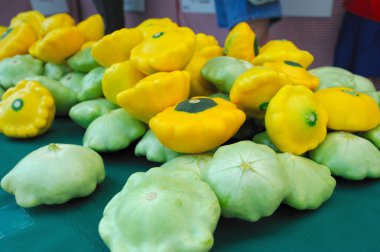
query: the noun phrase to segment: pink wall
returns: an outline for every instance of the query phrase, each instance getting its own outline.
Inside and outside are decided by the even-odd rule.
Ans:
[[[308,51],[313,54],[315,58],[314,63],[309,67],[312,68],[327,65],[331,65],[333,62],[333,58],[335,46],[344,10],[342,6],[343,0],[335,0],[333,5],[332,18],[297,18],[293,17],[284,18],[279,22],[274,24],[270,31],[269,39],[287,39],[295,43],[300,48]]]
[[[315,56],[315,60],[310,68],[326,65],[332,65],[333,54],[343,11],[341,6],[343,0],[334,0],[333,16],[329,18],[284,18],[272,26],[269,35],[269,39],[287,39],[293,41],[299,48],[310,51]],[[180,0],[167,0],[163,1],[153,0],[146,0],[146,10],[144,13],[132,12],[125,12],[126,27],[133,27],[137,25],[146,18],[153,18],[168,17],[182,26],[189,26],[196,32],[201,32],[213,35],[218,39],[219,43],[223,46],[224,40],[228,34],[228,30],[217,26],[216,17],[212,14],[194,14],[182,13],[180,10]],[[0,25],[8,25],[11,18],[20,12],[32,9],[28,0],[0,0]],[[97,12],[91,0],[68,0],[71,14],[79,21],[79,14],[85,18]]]

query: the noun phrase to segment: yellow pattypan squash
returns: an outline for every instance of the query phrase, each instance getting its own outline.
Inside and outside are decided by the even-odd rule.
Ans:
[[[0,36],[1,38],[2,34],[8,30],[8,27],[2,26],[0,26]]]
[[[345,87],[333,87],[320,90],[315,93],[316,98],[320,101],[326,110],[329,118],[327,127],[334,130],[339,130],[352,132],[361,131],[367,131],[376,127],[380,121],[380,113],[379,108],[374,100],[369,96],[363,93],[358,92],[353,89]]]
[[[196,45],[195,47],[195,51],[199,54],[203,56],[207,59],[211,59],[211,58],[219,56],[223,56],[223,52],[224,50],[223,48],[219,46],[218,42],[215,37],[211,36],[212,35],[207,35],[203,33],[197,33],[195,36]]]
[[[46,35],[50,32],[58,28],[70,27],[75,26],[75,21],[69,14],[65,13],[59,13],[48,17],[44,19],[41,25],[39,33],[40,37],[44,37]]]
[[[278,61],[276,62],[270,62],[264,63],[264,66],[270,68],[274,70],[282,73],[286,75],[291,82],[295,85],[301,85],[305,86],[310,89],[313,90],[317,88],[319,84],[319,80],[316,76],[312,75],[304,68],[299,64],[295,62],[289,61]]]
[[[290,41],[285,39],[280,39],[282,40],[271,40],[269,41],[259,49],[259,53],[264,53],[268,51],[279,51],[294,50],[298,50],[298,48],[294,43]]]
[[[196,51],[200,51],[202,49],[206,47],[213,46],[219,46],[218,42],[214,36],[209,35],[202,33],[197,33],[195,36],[196,45],[195,49]]]
[[[136,29],[140,30],[143,34],[144,38],[146,38],[150,37],[159,32],[170,30],[170,29],[178,27],[179,26],[175,23],[169,18],[151,18],[144,21],[137,26],[136,25]]]
[[[56,64],[60,64],[64,62],[66,58],[74,54],[79,51],[81,47],[84,42],[84,37],[81,31],[76,27],[67,27],[63,28],[57,28],[50,32],[44,37],[33,44],[29,49],[29,53],[35,57],[40,59],[46,62],[51,62]]]
[[[168,148],[181,153],[202,153],[213,149],[224,143],[234,135],[242,125],[246,118],[244,112],[236,108],[234,104],[221,98],[193,97],[193,98],[182,101],[158,114],[149,121],[149,125],[152,131],[162,144]]]
[[[105,27],[103,19],[100,14],[96,14],[91,16],[79,23],[78,23],[77,27],[81,30],[84,35],[85,40],[86,42],[91,41],[96,41],[100,39],[104,36]]]
[[[187,66],[186,66],[185,70],[189,72],[191,76],[190,85],[190,97],[197,96],[208,96],[212,94],[217,92],[217,89],[214,84],[213,84],[202,77],[200,72],[205,63],[209,60],[208,59],[202,55],[197,52],[195,52],[191,60]]]
[[[285,40],[277,40],[273,41],[270,41],[268,46],[267,44],[260,48],[259,53],[252,61],[252,64],[257,65],[262,65],[267,62],[282,61],[289,61],[294,62],[300,64],[303,68],[307,68],[313,61],[314,59],[313,55],[306,51],[298,49],[292,42]]]
[[[225,40],[224,49],[224,55],[232,57],[242,59],[248,61],[252,61],[259,52],[259,45],[258,41],[254,32],[246,22],[241,22],[234,26],[234,27],[229,33]]]
[[[223,48],[219,46],[208,46],[203,48],[198,51],[195,51],[200,55],[201,55],[207,59],[210,59],[216,57],[223,56]]]
[[[20,54],[24,54],[28,52],[28,48],[37,40],[37,35],[34,30],[32,26],[28,23],[21,23],[21,24],[13,27],[9,27],[0,37],[0,60]]]
[[[33,28],[36,34],[39,34],[40,29],[41,25],[45,18],[44,15],[39,12],[35,10],[31,11],[22,12],[17,15],[11,19],[10,26],[11,27],[17,26],[23,23],[29,23]]]
[[[120,92],[130,88],[134,86],[137,82],[147,76],[142,73],[132,65],[129,60],[123,62],[117,63],[106,69],[102,79],[102,90],[104,95],[106,99],[115,104],[117,104],[117,96]]]
[[[327,127],[328,114],[311,90],[303,86],[298,86],[286,85],[279,90],[269,103],[265,117],[265,124],[268,136],[277,148],[282,152],[289,152],[293,154],[300,155],[315,148],[325,139],[327,132]]]
[[[195,36],[193,31],[186,27],[172,28],[171,30],[158,32],[151,37],[145,39],[131,51],[131,61],[140,71],[148,75],[157,72],[167,72],[184,69],[191,59],[193,55],[195,47]]]
[[[121,92],[117,96],[117,103],[136,118],[144,122],[148,123],[150,119],[158,113],[184,99],[188,98],[190,87],[190,74],[186,71],[175,71],[171,72],[161,72],[150,75],[139,81],[132,87]]]
[[[210,82],[205,79],[201,76],[200,72],[205,63],[210,59],[219,56],[223,56],[223,48],[220,47],[215,37],[203,33],[199,33],[195,35],[196,46],[195,47],[195,51],[190,61],[186,66],[185,70],[189,72],[191,76],[190,87],[190,97],[197,96],[208,96],[212,94],[217,92],[217,88]]]
[[[137,29],[133,28],[127,29],[128,28],[123,28],[105,36],[93,45],[92,50],[92,55],[95,60],[101,65],[105,67],[109,67],[113,64],[124,61],[129,60],[131,51],[133,48],[143,40],[143,36],[141,32]]]
[[[276,94],[279,89],[285,85],[291,85],[291,83],[285,75],[266,67],[258,66],[248,70],[239,76],[235,81],[230,92],[230,100],[246,113],[248,116],[260,119],[264,118],[267,107],[271,98]]]
[[[33,137],[44,133],[49,129],[53,120],[55,113],[54,99],[47,89],[42,86],[39,82],[22,80],[14,87],[9,89],[4,93],[2,101],[0,103],[0,132],[9,137],[24,138]]]

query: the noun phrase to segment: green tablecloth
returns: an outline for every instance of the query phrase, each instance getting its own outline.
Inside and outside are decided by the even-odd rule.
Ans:
[[[272,216],[262,219],[255,223],[251,223],[234,219],[221,218],[215,233],[215,241],[212,251],[356,251],[380,251],[380,180],[368,180],[357,182],[338,179],[336,189],[331,199],[324,204],[321,208],[314,211],[298,211],[282,205]],[[105,206],[114,195],[119,192],[131,174],[138,171],[144,171],[158,164],[133,156],[134,145],[127,149],[116,153],[102,154],[106,168],[106,179],[90,197],[72,200],[62,205],[48,206],[40,206],[24,210],[15,205],[13,196],[0,189],[0,232],[4,236],[0,240],[0,252],[26,251],[30,252],[59,251],[109,251],[98,234],[98,224],[102,216],[102,212]],[[49,143],[64,143],[81,144],[84,131],[67,118],[56,118],[50,131],[44,135],[33,139],[21,140],[9,139],[0,134],[0,177],[4,176],[20,159],[32,151]],[[14,222],[12,216],[20,220]]]

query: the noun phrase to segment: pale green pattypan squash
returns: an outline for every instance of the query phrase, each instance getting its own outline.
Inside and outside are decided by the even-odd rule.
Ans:
[[[92,56],[91,53],[92,47],[88,47],[81,50],[67,60],[67,64],[75,71],[86,73],[87,73],[96,68],[100,66],[97,62]]]
[[[95,119],[88,127],[85,133],[83,141],[83,145],[99,152],[108,152],[121,150],[128,147],[130,143],[144,135],[146,129],[144,124],[131,116],[130,114],[123,109],[115,109]]]
[[[41,60],[34,58],[30,55],[18,55],[13,57],[4,59],[5,60],[0,61],[0,85],[6,89],[14,86],[20,81],[28,77],[41,75],[43,72],[43,64]]]
[[[149,129],[140,140],[137,144],[135,148],[135,155],[138,156],[144,156],[150,161],[161,163],[164,163],[182,154],[178,152],[176,152],[164,146],[157,138],[154,134],[152,130]]]
[[[236,78],[249,69],[254,66],[249,62],[241,59],[237,59],[232,57],[226,56],[219,56],[211,59],[206,62],[201,69],[201,76],[206,80],[214,84],[218,90],[222,92],[227,94],[229,93],[234,82]]]
[[[347,87],[355,89],[357,91],[367,93],[365,92],[370,92],[377,91],[373,84],[370,80],[362,76],[356,75],[345,69],[337,67],[329,66],[324,66],[309,70],[309,73],[319,78],[320,82],[319,86],[314,90],[316,91],[327,88],[332,87]]]
[[[369,131],[363,133],[362,137],[363,137],[368,140],[372,142],[379,150],[380,148],[380,123],[377,127]]]
[[[220,208],[217,198],[209,185],[194,176],[180,176],[160,168],[153,168],[145,173],[140,172],[131,175],[124,187],[108,204],[105,209],[99,225],[99,234],[112,252],[137,251],[144,251],[165,252],[169,251],[188,252],[209,251],[214,243],[213,234],[220,216]]]
[[[75,92],[77,94],[79,93],[82,88],[83,80],[85,76],[85,74],[84,73],[76,72],[71,72],[66,74],[58,81],[63,85]]]
[[[202,178],[204,170],[204,168],[208,162],[212,159],[213,154],[203,154],[191,155],[185,154],[172,159],[162,165],[161,166],[162,169],[165,169],[172,172],[190,172],[197,175],[200,178]]]
[[[50,78],[58,81],[60,79],[67,73],[71,71],[71,68],[64,64],[56,64],[51,62],[47,62],[44,66],[44,70],[43,75]]]
[[[67,116],[71,107],[78,103],[77,96],[75,92],[63,85],[59,82],[55,80],[48,77],[42,76],[36,76],[34,77],[28,77],[27,80],[33,80],[37,81],[49,91],[53,97],[55,102],[56,110],[56,115],[61,116]]]
[[[97,99],[90,100],[82,102],[81,102],[72,107],[69,112],[69,115],[72,120],[79,125],[84,128],[87,128],[90,124],[93,121],[97,118],[107,113],[112,110],[117,109],[118,107],[104,98],[99,98]]]
[[[355,89],[356,91],[366,93],[371,92],[375,92],[376,90],[376,88],[371,80],[363,76],[358,75],[354,74],[354,81],[356,85]]]
[[[21,160],[9,173],[5,175],[1,181],[1,187],[6,191],[15,195],[17,204],[23,207],[33,207],[42,204],[61,204],[73,198],[82,197],[89,195],[95,190],[97,184],[101,183],[105,177],[105,171],[103,161],[100,155],[88,148],[82,146],[69,144],[49,144],[30,153]]]
[[[89,100],[101,97],[103,96],[102,85],[102,79],[105,71],[105,67],[97,67],[99,68],[95,68],[85,75],[83,79],[82,78],[81,88],[78,93],[78,99],[81,101]]]
[[[290,153],[279,153],[278,156],[282,164],[288,175],[290,190],[289,195],[285,198],[284,203],[299,210],[303,210],[307,209],[312,210],[319,208],[324,202],[330,198],[336,185],[336,181],[331,175],[329,168],[323,165],[317,163],[307,158],[298,156]]]
[[[267,146],[254,143],[251,141],[241,141],[236,143],[220,147],[215,153],[211,161],[205,167],[203,175],[203,180],[210,185],[218,197],[222,210],[223,217],[234,217],[249,221],[256,221],[263,217],[272,215],[281,203],[283,199],[287,197],[289,190],[287,175],[280,162],[275,152]]]
[[[370,141],[350,133],[341,131],[328,133],[326,139],[315,149],[309,153],[310,158],[315,161],[328,167],[333,175],[352,180],[361,180],[365,178],[380,178],[380,151]]]

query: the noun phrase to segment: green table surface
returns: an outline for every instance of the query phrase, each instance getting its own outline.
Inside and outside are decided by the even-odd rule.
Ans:
[[[262,219],[254,223],[233,219],[221,218],[214,234],[215,241],[212,251],[353,251],[380,251],[380,180],[349,181],[337,178],[337,186],[331,198],[317,210],[311,211],[299,211],[283,205],[271,216]],[[125,150],[114,153],[102,154],[105,163],[106,173],[106,180],[99,185],[94,193],[87,197],[73,200],[61,205],[41,206],[25,209],[19,207],[21,217],[27,218],[29,225],[23,228],[16,226],[12,232],[6,232],[0,240],[0,252],[27,251],[55,251],[109,251],[98,234],[98,224],[102,216],[103,209],[112,197],[121,190],[130,175],[135,172],[144,171],[159,164],[147,161],[144,157],[134,157],[134,144]],[[49,143],[62,143],[81,144],[84,131],[67,118],[56,118],[48,133],[33,139],[20,140],[10,139],[0,135],[0,177],[4,176],[19,160],[32,151]],[[13,196],[0,189],[0,209],[15,205]],[[0,231],[13,220],[9,218],[4,222],[4,211],[0,211],[3,215]]]

